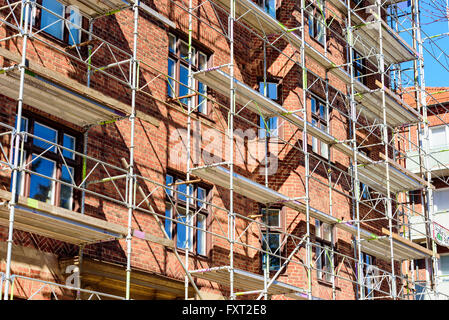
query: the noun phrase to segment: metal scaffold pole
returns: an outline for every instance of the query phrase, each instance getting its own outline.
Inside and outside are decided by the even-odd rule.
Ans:
[[[9,288],[11,281],[11,268],[12,250],[13,242],[14,224],[15,206],[18,200],[19,193],[18,184],[18,171],[21,170],[19,163],[19,155],[21,157],[19,148],[22,138],[21,139],[22,127],[22,114],[24,94],[24,88],[27,46],[29,29],[28,29],[31,11],[31,1],[25,0],[22,4],[22,14],[24,14],[24,21],[21,33],[23,37],[21,61],[19,66],[20,74],[20,82],[18,102],[17,107],[16,126],[15,133],[12,137],[12,147],[14,151],[12,166],[12,182],[11,191],[12,195],[9,204],[10,211],[9,218],[6,263],[4,299],[4,300],[8,300]]]
[[[310,173],[310,161],[308,149],[308,120],[307,99],[308,79],[308,75],[306,67],[305,50],[305,16],[304,12],[305,8],[305,0],[301,0],[301,20],[302,24],[301,31],[301,60],[302,82],[302,97],[304,122],[303,137],[303,149],[305,157],[305,191],[306,213],[306,258],[307,280],[307,289],[308,299],[312,300],[312,259],[310,235],[310,197],[309,193]]]
[[[235,300],[234,272],[235,228],[234,198],[233,200],[234,192],[234,119],[236,102],[235,95],[235,79],[234,70],[235,66],[234,55],[234,27],[236,11],[235,10],[235,0],[230,0],[230,6],[229,29],[228,35],[230,43],[230,62],[229,66],[230,72],[230,105],[228,129],[229,141],[229,169],[230,175],[229,180],[230,184],[229,191],[229,215],[228,220],[229,222],[228,229],[230,248],[230,299]]]
[[[354,80],[354,42],[353,31],[351,21],[351,17],[352,11],[350,5],[350,0],[347,0],[347,35],[349,50],[348,58],[349,62],[350,84],[349,98],[350,104],[352,143],[353,160],[352,163],[353,187],[355,216],[353,217],[356,221],[357,231],[357,235],[355,240],[357,280],[358,291],[357,292],[359,299],[364,299],[364,281],[361,247],[360,204],[360,184],[358,174],[358,158],[356,133],[357,115],[356,102],[354,97],[355,95]]]
[[[383,122],[382,129],[383,127],[382,135],[386,162],[385,160],[386,180],[385,182],[386,186],[386,210],[388,221],[390,247],[391,279],[391,295],[394,301],[397,297],[394,252],[393,231],[393,214],[391,194],[390,168],[389,157],[389,135],[387,123],[387,111],[385,89],[385,66],[383,46],[383,36],[382,15],[382,5],[381,0],[376,0],[377,11],[376,24],[379,30],[379,58],[378,63],[379,73],[381,77],[381,83],[382,87],[381,92]]]
[[[192,65],[192,35],[193,29],[192,22],[192,0],[189,0],[188,17],[189,15],[188,22],[188,95],[190,96],[192,93],[193,84]],[[186,145],[187,150],[186,165],[186,181],[189,182],[190,180],[191,168],[190,164],[191,156],[191,115],[192,109],[193,97],[189,97],[188,100],[187,135],[186,139],[187,139]],[[190,198],[188,198],[186,202],[186,232],[185,255],[185,266],[188,271],[189,269],[189,254],[191,243],[190,239],[193,238],[190,234],[193,230],[190,227],[192,223],[192,217],[190,211]],[[185,279],[185,299],[188,300],[188,288],[189,280],[186,272]],[[194,194],[190,191],[191,189],[191,184],[187,182],[186,187],[186,192],[188,196],[192,196]]]
[[[424,164],[423,164],[426,183],[425,194],[426,204],[424,207],[426,222],[426,232],[427,244],[433,252],[432,259],[432,265],[428,276],[428,280],[438,296],[438,261],[436,257],[437,251],[436,244],[432,236],[431,229],[434,217],[433,190],[431,186],[432,182],[432,176],[431,169],[429,165],[430,141],[426,88],[424,64],[424,59],[423,44],[421,32],[420,6],[418,0],[412,0],[413,29],[414,33],[413,42],[414,49],[418,51],[419,57],[416,64],[414,63],[415,71],[415,86],[418,110],[422,113],[422,128],[420,143],[420,154],[423,155]]]
[[[129,119],[131,126],[130,138],[129,157],[130,160],[128,168],[128,233],[126,238],[127,248],[126,286],[126,293],[125,297],[128,301],[130,298],[131,267],[132,241],[132,223],[133,211],[135,204],[135,191],[136,178],[134,174],[134,150],[135,146],[134,143],[135,132],[136,102],[136,93],[138,84],[137,82],[138,74],[137,76],[138,69],[137,52],[138,30],[139,0],[133,3],[133,20],[134,24],[133,37],[133,53],[131,71],[132,72],[131,85],[132,98],[131,103],[131,112]]]

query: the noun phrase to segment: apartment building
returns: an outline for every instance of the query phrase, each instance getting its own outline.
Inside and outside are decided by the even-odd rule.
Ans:
[[[437,275],[436,280],[439,292],[446,294],[449,292],[447,279],[448,271],[448,245],[449,223],[447,215],[449,195],[447,181],[447,145],[448,145],[445,120],[446,116],[447,104],[449,98],[446,87],[428,87],[424,98],[428,124],[428,128],[410,127],[401,133],[410,137],[410,143],[402,145],[402,150],[406,156],[406,166],[411,171],[424,176],[428,175],[434,187],[432,191],[432,201],[425,201],[421,191],[414,191],[409,193],[409,202],[414,213],[409,216],[411,227],[409,233],[414,242],[427,246],[426,234],[430,233],[435,242],[433,249],[439,256],[434,262],[437,269]],[[429,261],[418,260],[414,262],[415,271],[414,275],[419,282],[424,283],[432,281],[431,272],[432,267]],[[412,94],[405,97],[413,106],[418,107],[413,101]],[[421,299],[431,298],[424,294]],[[417,105],[422,108],[420,104]]]
[[[402,216],[414,208],[407,197],[418,190],[426,199],[431,181],[396,157],[398,151],[397,128],[427,125],[419,108],[403,99],[396,70],[404,64],[412,63],[416,72],[424,67],[417,48],[408,43],[399,35],[409,26],[398,23],[406,17],[416,33],[420,31],[418,1],[303,1],[247,0],[126,2],[120,1],[39,0],[35,1],[2,1],[0,42],[1,64],[1,177],[0,200],[2,294],[5,299],[287,299],[417,299],[423,291],[434,294],[437,254],[428,243],[436,245],[432,236],[424,231],[425,245],[418,244],[402,230],[411,226]],[[415,261],[428,261],[429,281],[417,283],[411,275]],[[418,82],[416,93],[426,89]]]

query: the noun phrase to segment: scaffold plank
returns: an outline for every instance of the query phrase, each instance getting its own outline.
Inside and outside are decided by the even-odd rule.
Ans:
[[[135,2],[131,0],[124,1],[126,0],[61,0],[62,3],[68,6],[73,6],[79,9],[81,13],[91,18],[95,18],[101,16],[106,15],[130,6]]]
[[[234,288],[244,291],[264,290],[264,276],[234,268]],[[228,266],[224,266],[218,267],[190,271],[192,276],[209,281],[215,282],[225,286],[230,286],[230,275],[229,275],[231,268]],[[300,300],[307,300],[308,297],[304,289],[279,281],[274,281],[272,285],[268,289],[268,295],[287,295],[292,298]]]
[[[128,232],[126,227],[87,215],[51,205],[34,199],[19,196],[18,201],[16,205],[14,227],[20,230],[35,233],[55,239],[75,244],[81,244],[125,238]],[[156,236],[143,231],[132,229],[132,235],[137,238],[159,244],[168,247],[174,247],[173,241]],[[4,190],[0,190],[0,200],[5,201],[4,205],[0,206],[0,225],[8,226],[9,218],[9,209],[6,204],[11,200],[11,192]]]
[[[399,169],[400,165],[394,165],[394,161],[391,160],[389,168],[390,182],[390,192],[396,193],[406,191],[418,190],[426,187],[421,178],[404,168]],[[384,194],[387,192],[385,183],[386,179],[386,166],[384,161],[379,161],[377,162],[372,162],[369,164],[360,164],[358,167],[360,181],[365,184],[371,187],[377,191]]]
[[[30,60],[26,68],[26,73],[25,90],[27,93],[24,97],[24,102],[32,106],[81,126],[124,117],[129,116],[132,110],[131,106],[117,100],[57,72],[48,69]],[[19,87],[18,69],[0,75],[0,88],[4,94],[13,99],[17,99]],[[0,47],[0,56],[17,63],[21,62],[21,56],[6,49]],[[156,126],[159,126],[159,120],[148,114],[142,112],[138,110],[136,114],[137,117]]]
[[[267,117],[277,116],[283,118],[302,130],[304,129],[304,119],[295,113],[289,111],[271,99],[268,98],[241,82],[235,79],[236,102],[255,113]],[[229,75],[221,70],[216,69],[193,74],[195,78],[205,84],[210,88],[224,95],[229,94],[229,84],[231,79]],[[308,133],[348,156],[352,158],[353,154],[351,147],[344,143],[340,142],[333,136],[308,122]]]

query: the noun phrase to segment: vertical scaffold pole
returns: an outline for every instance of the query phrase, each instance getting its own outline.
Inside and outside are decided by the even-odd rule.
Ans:
[[[11,200],[9,203],[10,210],[7,245],[6,268],[5,275],[5,283],[4,300],[8,300],[9,288],[11,281],[11,264],[13,240],[15,207],[19,193],[17,180],[18,178],[18,170],[21,170],[18,166],[19,158],[19,148],[21,140],[21,134],[22,128],[21,124],[22,120],[23,98],[24,94],[24,84],[26,61],[26,56],[28,36],[28,26],[30,18],[31,8],[31,1],[25,0],[22,4],[22,14],[24,13],[24,18],[23,27],[21,31],[23,39],[21,62],[19,66],[20,74],[19,95],[18,100],[15,132],[12,137],[11,144],[11,148],[14,148],[14,153],[12,165],[12,173]]]
[[[234,187],[233,183],[234,177],[234,128],[235,102],[235,97],[234,52],[234,34],[235,12],[235,0],[230,0],[229,36],[230,46],[230,99],[230,106],[228,130],[229,140],[229,160],[230,182],[230,188],[229,220],[229,230],[228,230],[230,245],[230,299],[235,301],[234,282],[234,258],[235,226],[235,218],[233,198],[234,192]]]
[[[437,246],[431,234],[431,226],[433,223],[434,214],[433,201],[433,190],[431,187],[432,176],[429,164],[430,141],[429,130],[426,89],[424,63],[423,44],[421,30],[419,0],[412,0],[413,21],[415,24],[413,29],[415,33],[414,49],[418,51],[419,56],[417,66],[415,63],[415,87],[418,91],[417,99],[419,110],[421,110],[423,119],[423,132],[422,143],[419,149],[424,149],[424,170],[427,184],[425,185],[426,205],[424,209],[427,215],[425,213],[426,221],[426,235],[428,246],[430,245],[433,253],[432,258],[432,269],[427,280],[434,286],[433,290],[438,294],[438,259],[436,258],[437,252]]]
[[[192,0],[189,0],[188,15],[189,13],[188,24],[188,95],[192,94],[193,83],[192,66],[192,33],[193,29],[192,22],[193,24],[192,15]],[[190,165],[191,151],[191,117],[193,97],[189,97],[188,100],[187,133],[186,152],[187,150],[186,165],[186,182],[190,181],[190,175],[191,169]],[[192,219],[190,211],[190,203],[191,199],[187,197],[186,206],[186,231],[185,254],[185,266],[187,271],[189,267],[189,253],[191,244],[190,239],[194,237],[189,234],[194,231],[190,229]],[[185,300],[189,299],[188,294],[188,288],[189,280],[186,272],[185,279]],[[188,196],[193,196],[193,192],[190,191],[191,187],[190,183],[186,183],[186,192]]]
[[[377,12],[377,21],[375,22],[378,28],[379,34],[379,73],[381,77],[382,88],[381,93],[382,98],[383,128],[382,139],[383,137],[384,150],[386,159],[389,159],[389,148],[387,118],[387,112],[385,90],[385,68],[383,46],[383,28],[381,23],[382,15],[382,5],[381,0],[376,0]],[[390,246],[391,279],[391,295],[394,301],[397,297],[395,267],[393,240],[393,223],[392,202],[391,195],[390,166],[389,161],[385,161],[386,179],[386,205],[388,222]]]
[[[138,9],[140,1],[136,1],[133,5],[133,20],[134,24],[133,37],[133,44],[132,71],[131,90],[132,94],[131,107],[131,112],[129,120],[131,124],[130,149],[129,159],[130,158],[128,173],[129,171],[128,184],[129,182],[128,191],[128,231],[126,239],[127,247],[127,256],[126,279],[126,299],[129,300],[130,298],[131,263],[132,245],[132,219],[135,199],[134,194],[135,183],[134,166],[134,152],[135,118],[136,112],[135,108],[136,104],[137,78],[137,51],[138,29],[138,17],[139,11]]]
[[[302,24],[301,31],[301,59],[302,81],[302,95],[304,124],[303,135],[303,150],[305,157],[305,191],[306,213],[306,257],[307,279],[307,289],[308,299],[312,300],[312,260],[310,234],[310,203],[309,190],[310,168],[308,148],[308,120],[307,99],[308,79],[308,75],[306,67],[305,50],[305,16],[304,12],[305,8],[305,0],[301,0],[301,20]]]
[[[355,217],[357,229],[357,235],[355,241],[355,249],[357,272],[358,299],[362,300],[365,298],[364,293],[364,278],[361,246],[360,205],[360,183],[358,175],[358,158],[356,133],[357,113],[355,97],[354,60],[354,41],[352,25],[352,11],[350,6],[351,2],[347,0],[346,4],[347,6],[347,32],[349,51],[348,59],[349,61],[350,85],[349,100],[350,102],[352,142],[353,154],[352,170],[353,178],[353,194],[355,201],[354,200]]]

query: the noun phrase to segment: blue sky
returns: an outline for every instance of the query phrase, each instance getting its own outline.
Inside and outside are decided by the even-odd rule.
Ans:
[[[444,21],[429,23],[435,20],[426,10],[427,6],[425,1],[420,1],[421,8],[422,10],[421,21],[423,32],[424,47],[428,50],[424,50],[425,71],[426,85],[428,87],[442,87],[449,86],[449,35],[437,38],[433,38],[433,42],[424,38],[431,37],[449,32],[448,22]],[[412,39],[405,34],[401,34],[408,42]],[[402,2],[401,7],[407,6],[407,2]]]

